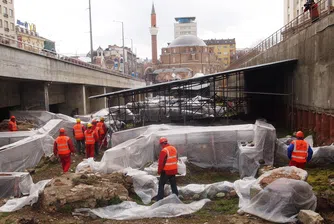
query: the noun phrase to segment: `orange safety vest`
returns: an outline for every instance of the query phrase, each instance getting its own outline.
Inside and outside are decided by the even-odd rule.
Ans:
[[[70,138],[67,136],[61,136],[57,137],[56,141],[57,145],[58,155],[66,155],[71,153],[70,149],[69,148],[68,142]]]
[[[97,124],[98,131],[99,129],[99,134],[102,135],[106,134],[105,133],[103,127],[104,123],[100,122]]]
[[[178,166],[177,165],[178,161],[177,156],[177,151],[175,147],[171,146],[167,146],[161,151],[165,151],[167,155],[167,159],[164,167],[163,170],[177,170]]]
[[[296,140],[291,143],[294,144],[294,151],[293,149],[291,160],[300,163],[306,163],[307,161],[308,154],[308,150],[309,146],[307,142],[303,140]]]
[[[76,140],[80,140],[84,139],[83,125],[81,124],[76,124],[76,126],[75,124],[73,128],[74,130],[75,138]]]
[[[13,132],[14,131],[18,131],[17,125],[16,122],[10,121],[9,120],[9,125],[11,125],[11,129],[10,130],[8,130]]]
[[[93,131],[90,133],[88,133],[87,129],[84,134],[85,136],[85,144],[89,145],[93,145],[95,144],[94,131]]]

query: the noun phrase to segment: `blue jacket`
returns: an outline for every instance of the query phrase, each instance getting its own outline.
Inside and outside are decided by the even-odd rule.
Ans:
[[[292,153],[294,149],[294,144],[290,144],[288,148],[288,158],[291,160]],[[308,153],[307,162],[308,162],[312,159],[313,153],[313,151],[311,147],[309,145],[308,149]],[[301,140],[303,139],[299,139],[297,140]]]

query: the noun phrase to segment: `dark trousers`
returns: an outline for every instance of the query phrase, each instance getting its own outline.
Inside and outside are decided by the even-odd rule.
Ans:
[[[76,140],[76,144],[77,152],[79,153],[83,153],[84,155],[85,151],[85,140]]]
[[[159,183],[158,194],[157,199],[158,201],[164,198],[164,187],[168,180],[169,180],[170,186],[171,184],[172,193],[176,194],[178,197],[178,191],[176,183],[176,179],[175,175],[166,175],[166,174],[163,170],[160,176]]]
[[[95,144],[95,156],[96,158],[99,154],[99,144],[97,141]]]

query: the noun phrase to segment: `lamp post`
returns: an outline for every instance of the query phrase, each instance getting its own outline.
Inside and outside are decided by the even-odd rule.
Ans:
[[[91,0],[89,0],[89,12],[90,28],[90,42],[91,54],[90,52],[91,60],[92,65],[93,63],[93,44],[92,29],[92,24],[91,9]]]
[[[122,43],[123,47],[122,45],[123,51],[123,74],[125,74],[125,54],[124,39],[124,23],[121,21],[116,21],[114,20],[113,22],[121,23],[122,25]]]

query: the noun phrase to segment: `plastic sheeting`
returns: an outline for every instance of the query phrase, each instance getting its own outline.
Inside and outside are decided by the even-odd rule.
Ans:
[[[177,196],[173,194],[157,202],[150,206],[137,205],[139,204],[132,202],[126,201],[118,205],[114,205],[102,208],[92,209],[77,209],[76,212],[90,212],[97,216],[101,218],[107,219],[124,220],[129,220],[149,218],[163,218],[176,217],[193,213],[201,209],[206,203],[210,201],[209,199],[205,199],[188,204],[184,204]]]
[[[178,175],[185,176],[186,174],[186,165],[187,157],[180,157],[178,160]],[[157,174],[158,168],[158,162],[154,162],[153,164],[148,167],[145,167],[144,170],[145,171],[149,174],[151,175],[158,176],[158,172]]]
[[[13,199],[7,201],[6,204],[1,207],[0,208],[0,212],[13,212],[18,210],[22,208],[27,205],[32,205],[38,201],[39,194],[43,191],[45,187],[51,180],[44,180],[34,184],[33,184],[29,191],[30,195],[21,198]]]
[[[62,120],[58,119],[49,121],[46,125],[39,129],[36,134],[32,136],[19,141],[9,145],[4,146],[0,148],[0,172],[19,172],[32,167],[36,166],[44,154],[45,155],[50,156],[52,153],[54,138],[51,136],[56,136],[56,133],[58,133],[60,127],[62,127]]]
[[[241,210],[247,213],[255,215],[269,221],[281,223],[293,222],[297,221],[296,217],[300,210],[315,210],[317,202],[316,196],[314,194],[310,185],[304,181],[288,179],[284,178],[280,178],[271,183],[251,199],[248,204],[244,203],[240,210]],[[242,189],[238,189],[237,192],[242,192]],[[251,182],[252,180],[248,180]]]
[[[16,132],[0,132],[0,147],[10,144],[14,143],[23,139],[31,136],[35,134],[37,132],[35,131],[20,131]]]
[[[238,152],[237,152],[239,160],[238,159],[239,164],[238,165],[241,178],[248,176],[255,176],[260,165],[258,161],[263,159],[266,165],[273,165],[274,161],[274,155],[276,136],[276,130],[272,125],[267,123],[263,121],[258,120],[255,124],[254,133],[254,138],[252,143],[253,145],[248,144],[248,145],[240,143],[238,145]]]
[[[19,197],[22,195],[28,195],[30,191],[31,186],[32,188],[33,183],[32,179],[29,173],[23,173],[15,172],[13,173],[0,173],[0,198]]]

